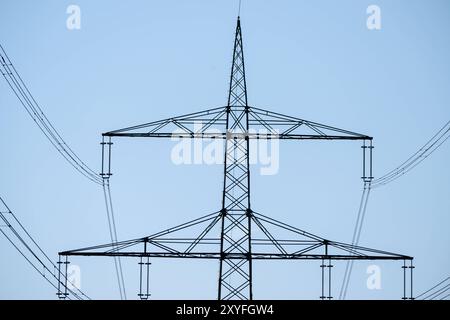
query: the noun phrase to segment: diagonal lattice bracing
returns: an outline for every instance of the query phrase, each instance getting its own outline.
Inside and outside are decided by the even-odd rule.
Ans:
[[[410,260],[412,257],[390,252],[329,240],[256,212],[251,212],[251,223],[252,235],[251,239],[252,253],[252,259],[307,259],[318,260],[331,258],[337,260]],[[220,259],[221,231],[220,225],[221,213],[215,212],[208,215],[145,237],[73,250],[61,252],[60,255],[103,256],[129,256]],[[232,269],[238,266],[241,273],[245,265],[243,257],[247,254],[244,246],[237,245],[241,250],[235,250],[225,261]],[[231,223],[238,228],[241,221],[234,219]],[[233,270],[227,270],[222,274],[228,276]]]

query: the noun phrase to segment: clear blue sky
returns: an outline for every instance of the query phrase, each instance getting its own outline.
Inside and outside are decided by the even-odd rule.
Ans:
[[[246,61],[249,104],[375,136],[375,175],[379,176],[401,163],[450,118],[450,3],[445,0],[266,1],[244,0],[241,12]],[[100,132],[225,104],[238,1],[21,1],[3,0],[0,9],[0,40],[34,95],[68,142],[89,165],[100,170]],[[44,138],[2,78],[0,82],[0,193],[46,251],[56,260],[59,251],[108,242],[109,236],[101,188],[92,184],[68,166]],[[351,142],[291,142],[282,143],[279,174],[272,176],[252,175],[252,205],[255,210],[333,240],[350,242],[362,185],[360,177],[360,144]],[[120,239],[140,237],[220,209],[222,166],[176,166],[169,160],[173,141],[147,140],[119,140],[114,144],[112,188]],[[447,144],[408,175],[387,186],[373,191],[361,240],[362,245],[415,256],[415,289],[419,293],[449,275],[450,173],[448,163],[450,148]],[[151,271],[152,298],[216,298],[218,262],[154,260]],[[319,263],[289,262],[256,263],[254,267],[255,298],[317,298],[319,294]],[[55,299],[55,291],[34,272],[4,239],[0,237],[0,298]],[[356,264],[347,297],[367,299],[400,298],[402,285],[400,263],[382,263],[382,290],[367,290],[366,262]],[[72,259],[82,270],[82,289],[95,298],[119,298],[111,258],[81,258]],[[138,283],[137,260],[124,261],[128,297],[136,298]],[[371,4],[380,5],[382,17],[382,30],[370,32],[366,27],[366,7]],[[66,7],[75,3],[81,7],[81,30],[69,31],[66,27]],[[336,266],[336,279],[340,279],[344,263]],[[341,281],[333,287],[336,296]]]

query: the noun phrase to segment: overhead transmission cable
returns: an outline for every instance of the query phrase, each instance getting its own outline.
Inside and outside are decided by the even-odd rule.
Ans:
[[[366,211],[370,190],[376,188],[383,186],[399,178],[413,169],[427,158],[447,141],[450,136],[450,121],[446,121],[448,122],[442,127],[418,150],[411,156],[397,167],[379,178],[376,179],[371,182],[364,182],[364,188],[353,232],[352,243],[353,246],[358,246],[359,241]],[[347,292],[353,267],[353,261],[347,261],[344,276],[339,295],[339,299],[345,299]]]
[[[362,193],[358,211],[357,218],[356,220],[351,243],[352,247],[358,246],[366,214],[367,206],[371,189],[371,182],[369,181],[364,183],[363,193]],[[347,260],[346,265],[344,276],[339,295],[339,299],[345,299],[347,292],[353,267],[353,260]]]
[[[440,128],[438,132],[430,139],[417,151],[405,161],[397,167],[379,178],[373,180],[372,184],[372,188],[376,188],[387,184],[397,179],[407,173],[413,169],[424,160],[428,157],[441,146],[444,142],[448,140],[450,136],[450,120],[444,126]]]
[[[364,187],[356,220],[352,240],[352,246],[358,246],[367,207],[368,200],[371,189],[383,186],[399,178],[413,169],[432,154],[448,140],[450,136],[450,120],[445,125],[438,130],[422,147],[400,165],[379,178],[364,183]],[[339,299],[345,299],[353,267],[353,261],[347,261],[345,272],[339,295]]]
[[[439,299],[441,300],[445,300],[450,297],[450,293],[446,295],[443,297]]]
[[[109,179],[105,179],[105,183],[103,185],[103,190],[109,229],[111,241],[113,248],[117,248],[115,244],[119,241],[118,240],[115,222],[114,212],[112,202],[110,187],[109,183]],[[121,299],[127,299],[126,295],[125,284],[122,267],[121,261],[120,257],[114,256],[114,262],[118,284]]]
[[[105,188],[105,181],[93,170],[83,162],[80,158],[65,141],[49,120],[26,85],[17,71],[3,47],[0,45],[0,70],[6,81],[26,111],[44,135],[54,147],[71,166],[84,176],[94,183],[101,185]],[[112,219],[112,223],[109,223],[110,233],[115,235],[114,239],[117,243],[117,233],[114,215],[110,216],[109,212],[113,212],[112,207],[111,193],[108,190],[109,196],[109,208],[106,202],[107,207],[108,219]],[[119,259],[118,257],[120,269],[115,269],[121,274],[117,276],[120,278],[122,283],[119,287],[121,298],[125,297],[124,280]],[[106,186],[109,190],[109,181]]]
[[[425,291],[419,295],[414,298],[416,299],[429,300],[433,300],[441,296],[441,299],[445,299],[447,296],[442,297],[442,295],[446,293],[450,288],[450,277],[447,277],[429,289]]]
[[[441,299],[442,295],[446,293],[450,290],[450,283],[436,291],[424,298],[424,300],[432,300]]]
[[[81,174],[93,182],[102,185],[102,180],[95,171],[88,167],[70,147],[48,119],[22,79],[3,48],[0,44],[0,56],[1,72],[10,87],[22,105],[41,131],[55,148],[64,158],[72,166]]]
[[[51,286],[57,289],[62,277],[65,283],[70,282],[66,275],[61,273],[58,268],[30,234],[16,216],[10,209],[2,197],[0,195],[0,217],[4,225],[0,226],[0,231],[13,246],[21,255]],[[78,300],[90,299],[85,293],[75,286],[73,286],[75,289],[67,288],[70,293]],[[9,215],[12,219],[8,219]]]

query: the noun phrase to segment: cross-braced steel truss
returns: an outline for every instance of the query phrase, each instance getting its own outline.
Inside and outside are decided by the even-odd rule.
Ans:
[[[412,262],[412,257],[374,249],[328,240],[253,211],[250,204],[250,185],[249,144],[251,139],[332,140],[362,140],[364,160],[363,179],[368,182],[373,178],[371,161],[372,149],[372,137],[346,130],[254,107],[248,106],[241,25],[238,17],[236,29],[229,89],[228,102],[226,106],[111,131],[103,134],[103,156],[102,178],[109,179],[111,175],[110,169],[112,137],[157,137],[204,138],[225,139],[224,174],[222,208],[218,211],[183,224],[142,238],[61,252],[60,257],[76,256],[140,257],[141,289],[139,296],[148,298],[148,258],[182,258],[215,259],[220,263],[218,286],[218,299],[252,299],[252,261],[272,259],[285,260],[322,260],[322,298],[331,299],[331,260],[400,260]],[[324,291],[324,268],[328,268],[329,286],[328,297]],[[143,269],[145,265],[147,269],[147,283],[143,285]],[[146,292],[142,292],[142,286],[146,287]]]

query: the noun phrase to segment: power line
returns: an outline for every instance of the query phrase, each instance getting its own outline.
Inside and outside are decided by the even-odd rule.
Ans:
[[[447,277],[429,289],[425,291],[419,295],[414,299],[418,299],[421,298],[424,300],[434,296],[434,295],[442,290],[447,287],[448,289],[438,295],[442,294],[449,289],[450,289],[450,283],[449,283],[445,286],[443,288],[439,288],[440,286],[444,284],[448,281],[450,280],[450,277]]]
[[[0,44],[0,62],[1,67],[0,70],[6,81],[27,112],[45,136],[68,163],[84,176],[93,182],[98,184],[102,184],[102,180],[95,171],[85,164],[65,141],[49,120],[24,82],[9,58],[9,57],[4,49]]]
[[[371,182],[365,182],[364,185],[363,191],[360,202],[356,221],[353,233],[351,245],[353,247],[358,246],[364,221],[366,214],[367,206],[371,189]],[[346,296],[353,268],[353,260],[347,261],[344,276],[339,295],[339,299],[344,300]]]
[[[45,276],[45,273],[40,270],[23,252],[4,231],[0,228],[0,231],[12,245],[21,255],[42,277],[52,286],[56,289],[57,289],[57,286]]]
[[[450,298],[450,294],[447,294],[447,295],[441,298],[440,300],[446,300],[449,296]]]
[[[446,278],[431,288],[420,294],[421,295],[416,296],[416,300],[417,299],[425,295],[426,294],[439,286],[450,279],[450,277],[448,277]]]
[[[61,275],[65,281],[69,281],[65,275],[59,272],[57,267],[25,228],[0,195],[0,205],[5,210],[0,210],[0,218],[3,220],[5,229],[10,231],[10,235],[0,227],[0,231],[27,262],[48,282],[56,289],[58,288],[58,284],[62,282],[58,279]],[[90,299],[84,292],[77,288],[74,290],[68,288],[69,292],[77,299],[82,300],[85,298]],[[8,219],[6,215],[12,216],[12,219]],[[17,225],[17,229],[14,225]]]
[[[441,295],[445,293],[449,290],[450,290],[450,283],[444,287],[440,289],[426,297],[425,296],[424,300],[430,299],[428,300],[434,300],[440,296]]]
[[[387,184],[397,179],[407,173],[413,169],[424,160],[437,150],[441,145],[447,141],[450,136],[450,121],[449,121],[435,133],[432,138],[427,141],[422,147],[400,165],[379,178],[375,179],[372,183],[372,188],[376,188]]]
[[[104,199],[105,201],[107,217],[109,229],[110,234],[111,242],[115,248],[114,244],[118,242],[117,232],[116,228],[115,219],[110,188],[109,179],[105,179],[103,186]],[[122,267],[121,261],[120,257],[114,257],[114,261],[119,290],[121,299],[127,299],[126,295],[125,284]]]
[[[71,166],[81,174],[94,183],[102,185],[105,189],[104,180],[82,160],[65,141],[52,123],[51,123],[17,71],[3,47],[0,44],[0,70],[6,81],[21,104],[35,123],[39,129],[54,147]],[[112,204],[109,182],[107,184],[109,201],[106,201],[109,229],[110,227],[110,233],[114,235],[113,239],[117,240],[117,234]],[[119,287],[121,297],[126,297],[123,276],[121,271],[122,267],[119,259],[116,269],[118,277],[122,283]]]
[[[450,137],[450,120],[445,125],[438,130],[424,145],[406,160],[397,167],[379,178],[375,179],[371,182],[365,182],[362,196],[353,233],[352,241],[352,245],[356,245],[358,244],[361,232],[369,195],[371,189],[383,186],[397,179],[412,170],[423,161],[427,158],[446,142]],[[341,299],[345,299],[353,267],[353,260],[347,261],[343,280],[339,296]]]

